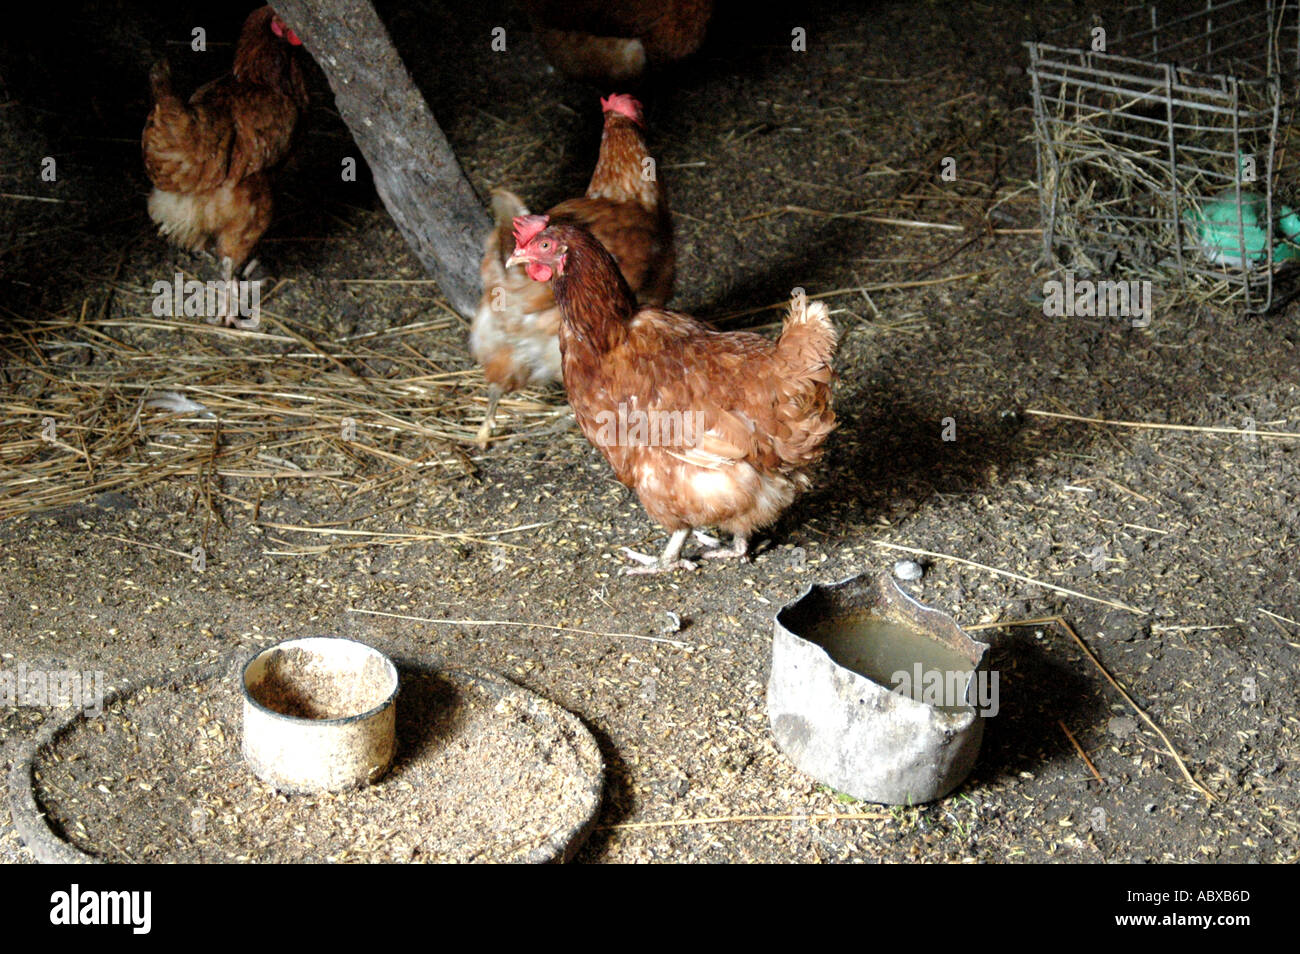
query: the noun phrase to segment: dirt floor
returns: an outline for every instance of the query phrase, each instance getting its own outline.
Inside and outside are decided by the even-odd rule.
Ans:
[[[65,28],[0,54],[0,295],[1,387],[32,429],[72,384],[132,366],[154,385],[174,373],[201,390],[244,385],[262,406],[302,368],[384,380],[413,366],[450,383],[402,406],[403,422],[459,422],[447,438],[364,430],[389,457],[311,438],[309,415],[263,415],[262,477],[220,467],[104,490],[88,468],[65,478],[71,496],[40,512],[24,506],[21,470],[75,445],[0,459],[9,495],[0,529],[0,666],[100,671],[116,687],[310,633],[353,636],[401,657],[494,670],[575,712],[596,736],[609,768],[602,821],[579,858],[588,861],[1290,861],[1300,856],[1299,577],[1292,551],[1300,537],[1300,441],[1055,421],[1031,410],[1131,421],[1300,432],[1297,305],[1248,320],[1193,306],[1160,313],[1146,330],[1112,319],[1044,318],[1023,39],[1086,12],[1073,4],[880,3],[840,12],[813,1],[794,16],[723,4],[702,54],[645,93],[651,142],[670,187],[680,264],[675,306],[731,327],[771,329],[793,285],[826,297],[841,332],[836,430],[816,481],[748,562],[648,578],[619,576],[621,545],[657,551],[666,538],[577,431],[563,428],[559,389],[504,404],[501,443],[482,453],[470,441],[486,391],[464,349],[465,330],[424,277],[366,182],[340,182],[340,160],[356,153],[318,72],[307,133],[281,182],[279,216],[261,251],[279,285],[268,303],[279,337],[215,329],[189,319],[148,322],[152,282],[208,266],[164,246],[149,226],[138,146],[149,61],[166,51],[182,84],[214,76],[229,46],[196,60],[181,43],[195,21],[229,39],[241,11],[209,16],[125,1],[69,11]],[[857,804],[796,771],[773,745],[764,708],[774,611],[812,583],[883,569],[905,555],[885,543],[932,552],[912,593],[970,625],[1063,617],[1097,657],[1092,661],[1056,621],[985,628],[1002,702],[972,777],[952,797],[916,808]],[[490,0],[463,16],[449,3],[380,6],[476,189],[506,184],[540,208],[583,189],[599,134],[594,91],[549,73],[518,9]],[[0,708],[0,769],[52,713],[37,707]],[[385,360],[354,359],[344,338],[428,322],[384,341]],[[0,803],[0,862],[30,861]],[[217,445],[226,438],[209,422],[163,424],[149,426]],[[139,403],[138,390],[100,389],[105,415]],[[507,27],[509,53],[490,52],[489,29]],[[43,156],[59,159],[57,184],[38,181]],[[807,27],[808,52],[790,51],[792,27]],[[942,157],[956,159],[957,182],[938,180]],[[1125,687],[1148,724],[1106,679],[1098,663]]]

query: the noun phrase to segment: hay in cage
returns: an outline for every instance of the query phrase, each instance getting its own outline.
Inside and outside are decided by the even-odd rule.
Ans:
[[[1028,43],[1044,249],[1049,263],[1084,274],[1150,280],[1166,292],[1183,293],[1245,312],[1263,312],[1273,305],[1300,258],[1300,217],[1291,212],[1300,201],[1300,153],[1295,144],[1296,81],[1300,76],[1300,0],[1209,0],[1199,10],[1153,4],[1127,8],[1113,21],[1082,25],[1072,32],[1079,46]]]

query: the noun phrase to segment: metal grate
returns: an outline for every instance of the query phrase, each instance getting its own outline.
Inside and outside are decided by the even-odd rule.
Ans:
[[[1028,43],[1044,250],[1049,262],[1080,273],[1137,276],[1202,293],[1247,312],[1264,312],[1275,302],[1277,279],[1300,261],[1300,219],[1286,204],[1300,180],[1300,141],[1292,142],[1297,79],[1300,75],[1300,0],[1208,0],[1201,10],[1163,17],[1157,4],[1129,7],[1113,18],[1077,28],[1078,47]],[[1104,51],[1091,50],[1096,27],[1105,30]]]

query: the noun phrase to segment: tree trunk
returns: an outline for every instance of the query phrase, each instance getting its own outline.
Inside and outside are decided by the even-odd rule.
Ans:
[[[338,110],[371,170],[379,196],[408,244],[456,310],[468,318],[475,312],[479,296],[479,269],[483,239],[492,224],[424,99],[413,82],[370,0],[275,0],[275,9],[299,36],[325,74],[334,93]]]

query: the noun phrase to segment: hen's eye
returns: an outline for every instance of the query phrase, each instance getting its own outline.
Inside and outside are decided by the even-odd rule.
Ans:
[[[551,246],[550,240],[543,240],[539,246],[541,251],[549,251]]]

